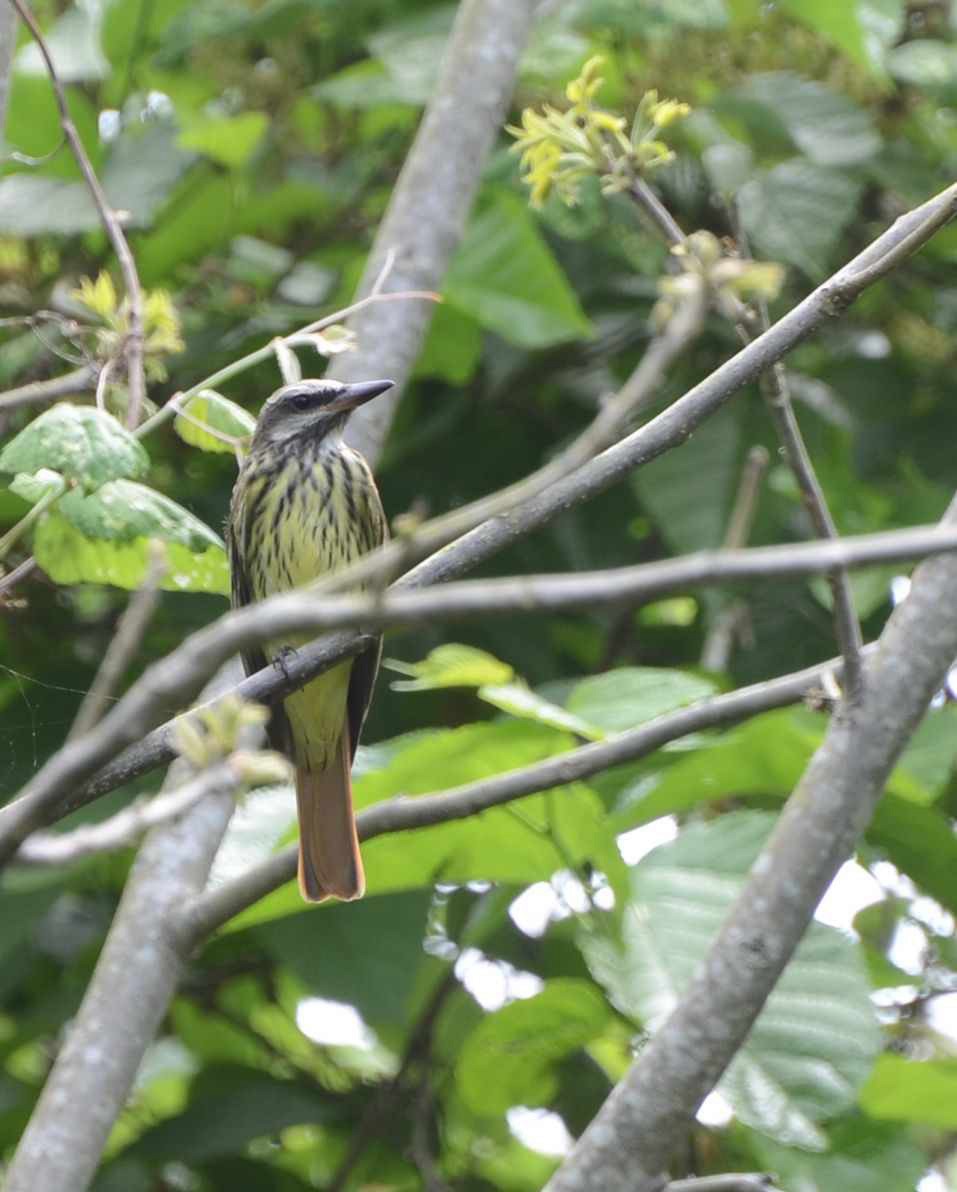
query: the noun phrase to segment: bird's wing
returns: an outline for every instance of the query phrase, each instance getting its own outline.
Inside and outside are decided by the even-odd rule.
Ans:
[[[254,602],[244,559],[245,520],[244,516],[245,506],[242,494],[237,487],[226,529],[226,541],[231,577],[231,604],[233,608],[239,608]],[[267,737],[272,748],[292,758],[292,741],[291,728],[281,702],[272,704],[270,718],[267,728]],[[268,660],[262,648],[254,647],[241,652],[242,663],[247,677],[268,666]]]
[[[382,640],[380,636],[366,651],[356,657],[351,670],[347,699],[347,720],[351,746],[351,758],[354,759],[360,736],[371,699],[382,655]],[[389,539],[388,523],[373,479],[370,471],[369,480],[365,550],[371,552]]]

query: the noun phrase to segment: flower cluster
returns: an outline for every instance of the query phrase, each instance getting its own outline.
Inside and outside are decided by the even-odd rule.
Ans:
[[[579,76],[567,85],[566,94],[570,107],[564,112],[546,104],[540,112],[530,108],[523,110],[521,127],[508,126],[507,131],[516,138],[515,150],[520,151],[525,180],[531,190],[531,204],[539,208],[553,189],[566,204],[575,205],[582,178],[598,175],[604,193],[614,193],[627,189],[634,179],[672,160],[673,153],[660,137],[661,132],[690,111],[688,105],[672,99],[659,100],[656,90],[644,94],[628,133],[626,119],[599,107],[593,101],[604,81],[598,72],[603,59],[595,56],[586,63]]]

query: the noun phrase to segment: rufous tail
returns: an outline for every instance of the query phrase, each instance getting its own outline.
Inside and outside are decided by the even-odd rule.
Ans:
[[[344,731],[332,761],[326,769],[314,772],[305,764],[298,764],[296,770],[296,786],[299,827],[299,855],[298,878],[301,894],[306,901],[319,902],[331,897],[343,900],[358,899],[364,894],[365,884],[352,801],[349,750]]]

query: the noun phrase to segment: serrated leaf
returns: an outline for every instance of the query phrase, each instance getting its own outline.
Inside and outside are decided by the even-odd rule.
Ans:
[[[686,672],[661,668],[626,667],[616,669],[584,680],[575,686],[566,704],[571,713],[607,733],[621,732],[690,703],[714,694],[717,688],[714,681]]]
[[[420,691],[454,687],[475,687],[508,683],[514,674],[511,667],[484,650],[457,643],[446,643],[432,650],[420,663],[407,663],[392,659],[384,660],[384,665],[390,669],[413,677],[407,680],[394,680],[391,685],[395,691]]]
[[[149,467],[149,459],[142,445],[110,414],[92,407],[61,403],[41,414],[19,433],[0,453],[0,471],[35,474],[42,469],[53,470],[91,490],[117,478],[142,476]]]
[[[226,439],[245,441],[255,432],[256,419],[240,406],[212,390],[204,389],[181,407],[182,413],[176,415],[173,425],[175,431],[183,441],[206,452],[233,454],[236,445]]]
[[[813,923],[720,1087],[743,1122],[785,1144],[820,1150],[827,1145],[819,1124],[851,1106],[881,1046],[881,1036],[870,1001],[870,987],[858,946],[838,931]],[[776,818],[763,813],[740,812],[687,827],[675,842],[658,848],[632,871],[632,900],[622,917],[620,938],[592,933],[579,937],[591,970],[619,1009],[654,1030],[665,1020],[692,979],[739,892]]]
[[[131,481],[116,480],[85,498],[79,490],[73,490],[59,501],[58,512],[45,515],[34,533],[34,550],[38,563],[54,581],[65,584],[102,583],[135,590],[144,581],[150,562],[150,540],[159,539],[165,543],[168,565],[160,586],[166,591],[202,591],[226,595],[229,591],[228,565],[222,541],[206,526],[186,510],[158,492]]]
[[[868,112],[845,96],[818,82],[787,72],[756,74],[718,103],[726,102],[732,107],[742,104],[754,104],[767,109],[784,126],[795,146],[818,166],[845,166],[858,164],[875,156],[881,147],[881,139]]]
[[[814,279],[824,276],[845,228],[855,213],[862,186],[859,180],[839,171],[823,167],[803,159],[791,159],[752,179],[741,188],[738,197],[740,216],[755,250],[763,256],[797,266]]]
[[[472,1111],[485,1117],[499,1114],[516,1105],[547,1106],[557,1091],[556,1062],[581,1047],[601,1033],[609,1018],[608,1008],[599,992],[586,980],[558,979],[549,981],[540,994],[510,1004],[486,1016],[469,1035],[461,1051],[456,1068],[456,1082],[464,1101]]]
[[[42,468],[34,474],[20,473],[15,476],[9,487],[11,491],[31,504],[35,504],[49,495],[62,492],[66,486],[61,473],[46,468]]]

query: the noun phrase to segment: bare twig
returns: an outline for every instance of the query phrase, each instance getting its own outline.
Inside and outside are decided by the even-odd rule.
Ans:
[[[650,186],[640,177],[636,177],[629,186],[627,193],[645,217],[647,221],[665,243],[672,247],[684,244],[685,236],[680,226]]]
[[[145,396],[143,298],[135,261],[120,222],[98,179],[72,119],[64,90],[45,39],[32,12],[24,0],[9,0],[33,36],[46,67],[53,89],[59,113],[61,127],[86,183],[106,234],[114,250],[123,278],[129,312],[129,330],[126,347],[129,400],[127,423],[131,428],[137,425]]]
[[[748,452],[723,542],[723,549],[738,549],[747,545],[756,512],[760,488],[769,463],[769,455],[765,448],[756,445]],[[728,664],[736,634],[748,607],[740,600],[734,600],[719,611],[708,633],[702,649],[700,664],[705,670],[724,671]]]
[[[358,817],[360,839],[366,841],[381,835],[422,828],[471,816],[530,794],[559,787],[649,755],[667,743],[696,732],[723,727],[773,709],[798,702],[821,686],[826,676],[841,668],[840,658],[804,670],[754,685],[674,711],[609,740],[586,745],[541,762],[432,795],[393,798],[361,811]],[[286,849],[232,880],[201,894],[193,904],[182,908],[178,929],[195,944],[296,874],[296,849]]]
[[[595,1187],[614,1192],[659,1192],[664,1172],[700,1104],[742,1044],[773,987],[794,952],[819,901],[871,817],[886,780],[957,654],[957,625],[951,598],[957,579],[957,557],[947,556],[922,564],[914,576],[910,594],[891,614],[876,652],[868,659],[859,702],[843,705],[787,805],[705,960],[676,1008],[591,1123],[547,1187],[550,1192],[574,1192]],[[944,518],[945,525],[957,522],[957,501]]]
[[[9,572],[0,576],[0,596],[1,596],[38,570],[38,565],[31,555],[24,560]]]
[[[161,542],[155,540],[151,545],[148,569],[142,585],[134,594],[121,617],[92,684],[81,704],[67,738],[72,739],[88,731],[101,717],[117,684],[135,656],[155,610],[159,594],[159,587],[167,568],[166,553]]]
[[[241,776],[227,760],[200,773],[189,782],[152,798],[139,800],[100,824],[82,826],[64,833],[42,832],[34,833],[23,842],[17,854],[17,863],[31,865],[65,865],[95,854],[129,847],[137,843],[151,829],[181,816],[207,795],[239,789]]]
[[[84,365],[68,373],[47,380],[28,383],[0,394],[0,413],[5,413],[13,409],[28,405],[44,404],[68,396],[85,392],[93,386],[97,375],[97,369],[91,365]]]

